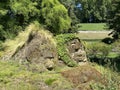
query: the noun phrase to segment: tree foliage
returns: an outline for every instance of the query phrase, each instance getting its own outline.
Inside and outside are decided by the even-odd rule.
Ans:
[[[109,28],[114,30],[111,34],[113,35],[114,39],[118,39],[120,34],[120,0],[114,0],[112,3],[112,8],[110,14],[108,16],[108,22]]]
[[[76,0],[76,5],[79,6],[81,3],[81,7],[79,7],[75,8],[77,9],[76,13],[78,18],[81,18],[81,21],[84,22],[102,22],[106,21],[106,17],[108,13],[108,12],[111,8],[111,1],[113,0]]]
[[[15,34],[16,36],[18,32],[23,29],[24,26],[30,23],[31,18],[34,17],[39,13],[39,11],[36,7],[37,3],[34,3],[30,0],[8,0],[4,1],[0,1],[0,23],[1,27],[0,32],[1,32],[0,39],[4,39],[3,40],[7,38],[11,38],[15,36]]]
[[[67,10],[59,1],[55,0],[43,0],[41,5],[42,11],[41,9],[42,16],[44,20],[44,22],[47,26],[48,28],[52,30],[53,34],[55,32],[56,33],[63,32],[67,32],[67,31],[70,27],[71,20],[70,19],[68,16]]]
[[[72,21],[71,24],[71,28],[69,32],[75,32],[76,29],[77,31],[77,25],[80,21],[78,20],[81,20],[77,18],[75,12],[76,10],[75,9],[76,7],[75,0],[59,0],[67,9],[68,10],[68,14]]]
[[[8,39],[6,38],[11,38],[15,37],[18,33],[19,31],[24,30],[25,26],[26,26],[30,23],[34,21],[38,21],[42,24],[48,29],[52,32],[55,33],[60,33],[67,32],[67,31],[70,27],[71,20],[70,19],[67,12],[68,12],[66,8],[57,0],[0,0],[0,39],[3,40]]]

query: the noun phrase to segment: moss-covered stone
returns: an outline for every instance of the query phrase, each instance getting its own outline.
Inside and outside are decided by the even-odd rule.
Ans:
[[[74,34],[60,34],[62,35],[58,35],[55,37],[57,41],[57,49],[59,57],[59,59],[60,59],[66,64],[69,66],[77,66],[79,62],[86,62],[87,60],[86,54],[84,48],[83,44],[82,43],[78,37]]]

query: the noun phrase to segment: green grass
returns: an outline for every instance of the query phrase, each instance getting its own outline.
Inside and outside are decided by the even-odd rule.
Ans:
[[[78,32],[78,36],[79,38],[84,40],[85,39],[92,39],[90,40],[95,39],[100,39],[98,40],[103,39],[107,37],[112,37],[108,35],[111,31],[106,28],[108,28],[106,24],[104,23],[80,23],[82,24],[78,24],[78,31],[88,31],[86,32]],[[109,31],[106,31],[107,30]],[[97,32],[98,31],[100,32]]]
[[[50,87],[54,87],[55,88],[51,90],[63,90],[67,89],[68,90],[73,90],[71,89],[72,87],[72,83],[69,82],[61,76],[61,74],[55,71],[46,71],[41,73],[37,72],[33,72],[29,70],[28,69],[25,65],[21,65],[16,62],[12,61],[0,61],[0,90],[44,90],[42,89],[41,89],[41,85],[46,85]],[[30,66],[29,69],[31,68]]]
[[[82,23],[77,25],[79,26],[78,30],[85,30],[96,31],[103,30],[107,30],[107,27],[105,23]]]

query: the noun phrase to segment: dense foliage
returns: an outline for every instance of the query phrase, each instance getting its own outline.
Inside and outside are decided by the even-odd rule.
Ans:
[[[71,32],[72,31],[77,29],[77,25],[75,25],[79,23],[79,19],[76,17],[75,10],[76,12],[75,8],[76,8],[75,0],[59,0],[68,10],[68,14],[72,21],[71,24],[71,30],[72,28]]]
[[[0,0],[0,40],[4,40],[7,38],[11,38],[15,37],[18,33],[19,31],[24,30],[25,26],[34,21],[39,21],[42,25],[53,33],[61,33],[72,32],[77,29],[77,24],[81,22],[104,22],[106,21],[106,17],[110,14],[110,10],[112,9],[111,5],[111,1],[116,2],[112,0]]]
[[[99,42],[100,43],[97,42],[93,42],[95,43],[86,44],[86,50],[88,58],[91,59],[95,58],[106,59],[109,53],[110,53],[111,47],[112,46],[109,46],[106,44]]]
[[[111,34],[113,35],[114,39],[118,39],[119,38],[120,30],[120,0],[114,0],[113,2],[111,11],[109,15],[108,16],[108,22],[109,28],[114,30]]]
[[[71,21],[69,17],[68,18],[67,10],[59,1],[55,0],[43,0],[41,6],[42,9],[41,10],[42,17],[44,21],[45,25],[47,25],[47,27],[51,30],[52,30],[53,33],[66,32],[67,32],[67,31],[70,27],[70,25]]]
[[[110,13],[108,13],[111,8],[111,1],[113,0],[76,0],[76,2],[77,8],[75,9],[77,9],[76,14],[79,19],[81,18],[81,21],[84,22],[105,22],[106,20],[106,16]]]
[[[77,23],[78,22],[85,22],[83,23],[92,22],[105,22],[106,20],[107,14],[108,16],[110,9],[111,11],[111,2],[114,0],[59,0],[61,3],[65,5],[69,12],[68,11],[70,18],[71,16],[71,18],[73,22],[73,24]]]
[[[30,23],[34,21],[38,21],[42,24],[48,29],[52,32],[55,33],[60,33],[67,32],[67,31],[70,27],[71,20],[70,19],[68,15],[67,10],[58,0],[0,0],[0,40],[5,40],[7,38],[12,38],[17,35],[19,31],[24,30],[25,26],[26,26]]]
[[[5,1],[0,1],[0,23],[1,27],[0,32],[1,32],[0,39],[5,40],[3,39],[10,38],[11,38],[15,36],[21,29],[22,31],[22,28],[26,25],[28,25],[32,18],[33,17],[39,13],[39,11],[36,7],[37,3],[33,3],[32,1],[28,0],[23,0],[19,1],[15,0],[7,0]]]

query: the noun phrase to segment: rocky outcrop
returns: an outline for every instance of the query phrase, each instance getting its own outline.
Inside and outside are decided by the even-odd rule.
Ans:
[[[26,30],[17,37],[19,39],[15,39],[15,41],[9,42],[13,44],[11,45],[5,46],[7,47],[4,54],[1,58],[1,60],[15,60],[23,64],[27,63],[27,64],[29,63],[28,67],[29,66],[32,66],[30,65],[31,63],[33,66],[31,67],[35,67],[32,69],[36,71],[36,67],[37,69],[40,65],[40,68],[51,70],[54,68],[56,60],[58,60],[58,59],[64,62],[63,64],[70,66],[77,66],[77,64],[85,63],[87,60],[86,55],[83,44],[81,43],[80,39],[77,38],[74,34],[70,34],[66,36],[67,35],[58,35],[58,37],[56,40],[56,42],[54,38],[53,38],[51,33],[45,30],[41,30],[39,26],[38,28],[36,25],[32,25],[28,26],[27,30]],[[21,41],[19,40],[22,39]],[[59,59],[58,57],[59,54]]]
[[[85,49],[83,45],[80,40],[76,38],[77,39],[74,39],[66,43],[67,45],[68,51],[70,55],[70,57],[78,63],[80,64],[88,61],[87,60]]]
[[[55,43],[52,37],[52,35],[51,37],[49,33],[48,35],[45,31],[40,32],[42,31],[32,31],[30,34],[28,39],[22,47],[18,47],[16,51],[12,56],[11,58],[14,60],[19,60],[20,63],[29,62],[31,64],[38,65],[39,63],[41,67],[41,64],[44,64],[45,67],[50,70],[53,69],[54,65],[54,61],[57,60],[58,57]]]

